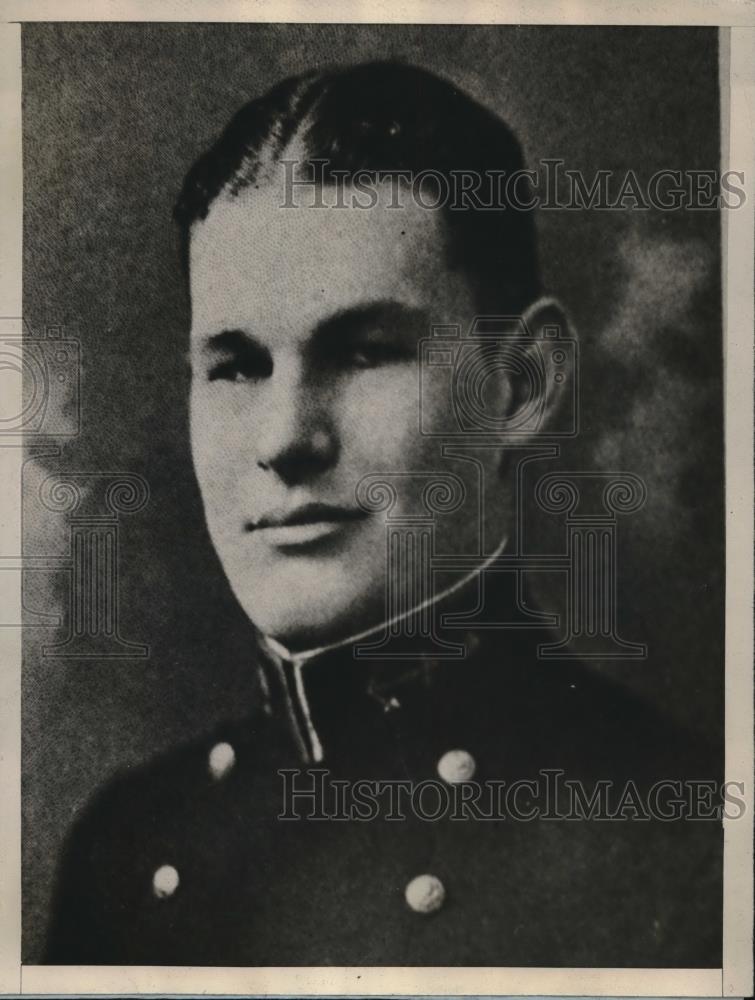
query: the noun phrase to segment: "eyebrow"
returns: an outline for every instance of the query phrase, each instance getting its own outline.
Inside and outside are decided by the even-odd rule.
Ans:
[[[410,323],[414,326],[420,320],[429,326],[428,318],[424,309],[405,305],[394,300],[378,300],[342,310],[320,323],[314,331],[313,338],[329,341],[350,333],[357,329],[371,324],[386,323],[405,326]]]
[[[203,339],[199,349],[204,353],[229,352],[251,348],[263,349],[257,338],[247,331],[240,328],[230,328],[213,334]]]
[[[431,327],[425,309],[405,305],[394,300],[380,299],[340,310],[317,324],[309,342],[330,344],[370,324],[389,323],[405,327],[409,325],[418,326],[424,333]],[[227,328],[202,338],[199,350],[203,353],[232,353],[251,350],[266,351],[265,347],[251,331],[240,328]]]

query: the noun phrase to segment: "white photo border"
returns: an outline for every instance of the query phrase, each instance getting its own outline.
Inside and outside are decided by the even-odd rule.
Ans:
[[[36,0],[8,0],[0,5],[0,106],[5,127],[0,157],[0,317],[22,317],[22,189],[20,21],[130,21],[329,22],[718,25],[720,29],[721,133],[722,168],[745,172],[746,207],[723,217],[723,248],[726,495],[726,781],[745,781],[748,810],[743,819],[724,821],[723,969],[389,968],[287,968],[58,967],[21,965],[20,627],[0,630],[0,994],[21,995],[163,994],[184,995],[400,995],[737,996],[752,994],[753,876],[753,625],[753,330],[755,326],[753,285],[755,178],[755,7],[749,3],[700,0],[650,3],[645,0],[557,0],[496,2],[492,0],[418,0],[388,6],[356,0],[235,0]],[[7,619],[21,621],[21,575],[13,561],[21,552],[20,505],[21,440],[7,439],[0,450],[0,568],[16,572],[0,572],[0,601]]]

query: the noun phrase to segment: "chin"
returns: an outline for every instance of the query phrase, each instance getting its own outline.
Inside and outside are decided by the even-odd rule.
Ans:
[[[310,574],[298,572],[296,580],[287,579],[287,574],[270,574],[265,581],[253,585],[249,583],[242,588],[234,588],[237,598],[251,621],[262,634],[274,639],[292,651],[303,651],[339,641],[381,622],[385,616],[385,601],[383,588],[363,586],[345,573],[339,574],[336,580],[328,580],[328,574],[318,573],[310,578]]]

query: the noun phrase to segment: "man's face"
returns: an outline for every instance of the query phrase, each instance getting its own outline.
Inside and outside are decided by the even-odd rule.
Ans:
[[[260,630],[294,649],[330,642],[376,624],[386,617],[386,513],[365,513],[355,499],[357,486],[367,474],[384,473],[398,493],[390,517],[428,514],[422,495],[431,472],[453,472],[465,481],[466,499],[453,513],[435,515],[436,553],[455,554],[479,552],[480,504],[487,506],[487,537],[498,539],[504,530],[498,468],[500,457],[492,448],[475,456],[487,467],[441,458],[438,440],[419,433],[419,342],[435,324],[459,323],[465,331],[475,313],[473,294],[464,275],[448,268],[445,225],[439,214],[413,204],[391,210],[387,190],[375,209],[282,208],[283,193],[275,184],[214,202],[207,218],[194,226],[191,244],[192,357],[191,428],[193,455],[211,537],[238,601]],[[424,428],[447,427],[451,403],[447,390],[431,389],[422,396]],[[480,478],[484,479],[490,496],[481,496]]]

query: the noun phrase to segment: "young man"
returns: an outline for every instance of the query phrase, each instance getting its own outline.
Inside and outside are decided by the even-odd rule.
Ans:
[[[448,84],[424,71],[393,64],[374,64],[290,79],[243,108],[188,175],[176,209],[191,297],[191,437],[208,528],[234,593],[259,633],[260,704],[245,726],[229,727],[113,783],[98,796],[69,839],[47,957],[48,962],[216,965],[718,965],[720,836],[717,824],[685,822],[669,809],[669,782],[703,774],[695,746],[655,713],[576,662],[538,659],[542,632],[502,624],[528,612],[505,570],[509,539],[516,530],[515,455],[550,427],[570,388],[555,352],[539,348],[565,321],[556,304],[541,297],[531,213],[511,205],[485,210],[504,177],[523,171],[519,145],[505,124]],[[560,770],[589,799],[606,779],[641,801],[615,819],[557,819],[538,782]],[[451,186],[462,173],[482,179],[474,197],[455,204]],[[657,781],[666,781],[662,822],[641,814]],[[501,337],[452,338],[488,315]],[[475,400],[485,435],[457,434]],[[431,365],[422,343],[439,327],[448,332]],[[438,818],[433,796],[455,793],[450,813]]]

